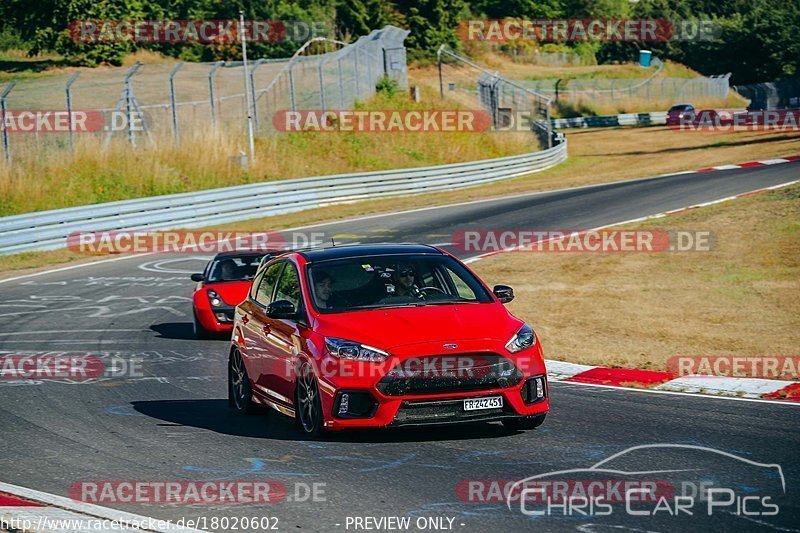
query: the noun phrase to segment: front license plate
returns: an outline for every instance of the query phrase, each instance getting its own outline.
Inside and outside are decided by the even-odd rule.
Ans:
[[[502,396],[497,396],[493,397],[489,397],[468,399],[464,399],[464,407],[465,411],[469,411],[498,408],[502,408],[503,404],[503,400]]]

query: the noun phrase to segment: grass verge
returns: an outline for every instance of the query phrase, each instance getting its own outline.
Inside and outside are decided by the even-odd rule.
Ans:
[[[0,216],[66,207],[299,177],[436,165],[507,156],[537,150],[536,143],[528,131],[498,135],[488,132],[408,133],[321,133],[317,132],[274,134],[256,139],[256,162],[248,171],[231,162],[231,157],[246,151],[247,143],[242,130],[213,134],[204,126],[182,134],[180,146],[176,146],[171,138],[156,138],[154,142],[134,151],[122,137],[113,141],[107,149],[102,149],[100,138],[79,137],[74,155],[65,149],[38,154],[34,143],[13,147],[14,159],[10,165],[0,161]],[[370,109],[454,109],[458,106],[427,93],[424,103],[412,103],[404,93],[393,97],[377,96],[369,102]]]
[[[533,324],[541,336],[547,358],[584,364],[665,370],[667,359],[673,356],[797,356],[800,333],[800,185],[791,187],[625,227],[638,229],[705,230],[713,232],[716,243],[711,251],[676,253],[542,253],[520,252],[491,257],[472,265],[488,283],[507,283],[514,286],[517,298],[508,306],[513,313]]]

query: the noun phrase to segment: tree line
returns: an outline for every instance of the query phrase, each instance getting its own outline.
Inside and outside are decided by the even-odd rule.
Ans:
[[[800,3],[785,0],[389,0],[133,0],[4,0],[0,6],[0,47],[23,46],[32,54],[48,50],[61,54],[71,63],[93,65],[104,63],[119,64],[125,55],[138,49],[149,49],[186,60],[203,61],[238,58],[239,48],[231,43],[186,43],[78,42],[70,36],[70,23],[77,20],[225,20],[236,19],[241,8],[247,20],[290,20],[324,27],[330,37],[349,39],[390,23],[411,30],[407,41],[412,59],[429,60],[443,42],[457,49],[461,45],[456,30],[459,22],[471,18],[664,18],[672,20],[713,20],[720,31],[713,40],[699,41],[573,43],[562,45],[584,54],[591,54],[600,62],[627,61],[635,58],[640,48],[650,49],[659,57],[681,62],[705,74],[733,73],[733,83],[739,84],[797,77],[800,64]],[[298,42],[284,41],[251,43],[255,57],[287,57],[297,48]]]

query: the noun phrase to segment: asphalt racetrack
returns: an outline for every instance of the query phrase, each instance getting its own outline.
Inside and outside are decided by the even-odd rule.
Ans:
[[[192,335],[189,273],[201,271],[208,256],[142,255],[16,279],[0,283],[0,354],[13,355],[53,353],[90,354],[140,361],[143,376],[79,381],[0,381],[0,481],[64,496],[79,480],[196,480],[269,481],[282,484],[288,491],[286,500],[265,505],[100,504],[157,518],[220,517],[276,517],[279,531],[393,530],[354,517],[410,517],[409,530],[450,530],[468,532],[539,531],[793,531],[800,527],[800,409],[792,405],[643,392],[559,383],[551,385],[552,409],[545,424],[537,430],[513,433],[496,424],[334,434],[320,441],[306,441],[287,418],[278,415],[243,417],[228,410],[226,398],[227,340],[197,341]],[[615,223],[791,181],[800,177],[800,162],[690,174],[536,194],[339,222],[302,230],[349,236],[349,241],[445,243],[455,232],[470,229],[581,229]],[[635,450],[615,460],[615,473],[575,473],[573,478],[608,480],[635,474],[640,479],[673,480],[677,469],[694,481],[736,488],[737,499],[708,513],[705,503],[677,516],[664,510],[651,517],[652,506],[636,505],[644,515],[628,513],[621,503],[608,515],[550,510],[549,515],[530,515],[483,490],[469,493],[470,481],[504,483],[562,470],[581,470],[637,445],[677,443],[686,447]],[[768,484],[780,509],[775,515],[763,501],[741,506],[740,495],[757,494]],[[305,489],[317,489],[316,499]],[[703,452],[704,447],[726,453]]]

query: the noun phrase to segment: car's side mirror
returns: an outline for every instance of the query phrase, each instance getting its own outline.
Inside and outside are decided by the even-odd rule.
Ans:
[[[266,311],[266,315],[271,318],[280,319],[297,319],[297,311],[292,303],[287,300],[278,300],[268,304]]]
[[[514,298],[514,292],[512,287],[505,285],[495,285],[493,289],[494,295],[498,298],[501,303],[505,304],[511,302]]]
[[[193,273],[195,274],[191,274],[191,280],[195,282],[202,282],[204,278],[203,274],[201,273]]]

